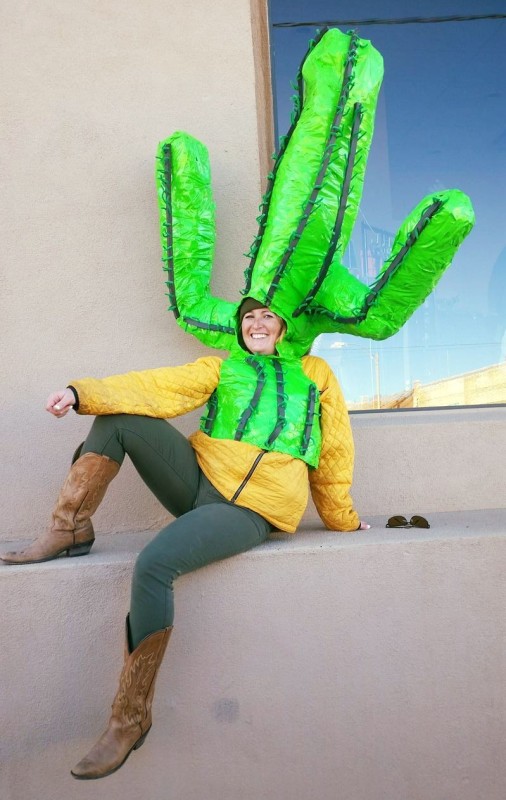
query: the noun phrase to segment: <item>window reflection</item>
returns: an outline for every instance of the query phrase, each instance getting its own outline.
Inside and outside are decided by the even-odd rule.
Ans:
[[[385,76],[379,100],[361,207],[350,245],[343,261],[365,283],[370,283],[389,254],[393,238],[403,219],[425,194],[440,188],[459,188],[470,195],[476,212],[476,225],[433,293],[398,334],[381,343],[338,334],[327,334],[318,338],[312,351],[323,356],[338,375],[350,408],[433,406],[506,402],[506,113],[504,86],[506,19],[424,24],[356,25],[360,37],[370,39],[385,59]],[[314,28],[272,28],[272,39],[277,128],[281,134],[290,126],[290,86]],[[355,18],[407,17],[401,3],[359,2],[352,5]],[[271,0],[271,22],[306,20],[308,4]],[[437,16],[462,12],[457,2],[410,3],[410,16]],[[319,1],[311,4],[311,19],[349,19],[349,4]],[[467,14],[505,12],[503,1],[467,3]]]

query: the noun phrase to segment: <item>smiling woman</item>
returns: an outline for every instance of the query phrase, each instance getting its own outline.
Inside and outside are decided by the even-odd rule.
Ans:
[[[246,298],[241,307],[239,315],[242,339],[245,347],[251,354],[273,355],[276,351],[276,345],[286,329],[286,325],[283,319],[253,298]]]

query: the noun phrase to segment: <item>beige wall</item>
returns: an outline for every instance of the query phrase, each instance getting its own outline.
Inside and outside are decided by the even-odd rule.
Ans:
[[[264,4],[256,1],[253,24],[249,0],[194,1],[42,0],[35,2],[1,0],[0,42],[2,86],[2,250],[0,318],[2,348],[0,437],[2,441],[0,519],[0,539],[28,536],[43,523],[67,467],[70,454],[89,428],[89,421],[70,415],[59,422],[43,411],[46,396],[74,378],[184,362],[202,354],[204,347],[180,330],[166,309],[165,280],[161,267],[154,182],[154,154],[158,141],[180,128],[203,140],[210,150],[217,207],[218,242],[215,260],[214,290],[223,297],[237,300],[247,262],[244,256],[256,232],[261,180],[256,102],[269,91],[266,82],[256,82],[252,31],[265,60],[266,48],[259,38]],[[158,505],[128,477],[105,524],[120,530],[156,526],[161,518]],[[195,426],[194,420],[182,424],[184,429]],[[263,135],[264,153],[269,139]]]

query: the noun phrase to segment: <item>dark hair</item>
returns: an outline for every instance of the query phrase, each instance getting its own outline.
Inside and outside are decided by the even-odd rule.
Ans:
[[[239,308],[238,317],[239,321],[239,325],[242,325],[242,321],[245,314],[252,310],[266,307],[264,304],[252,297],[246,297],[242,302]]]

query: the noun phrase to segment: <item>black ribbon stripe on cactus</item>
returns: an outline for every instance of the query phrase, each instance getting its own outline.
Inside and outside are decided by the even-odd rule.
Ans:
[[[345,324],[356,324],[365,320],[371,307],[376,300],[380,292],[398,269],[417,241],[421,233],[433,217],[443,207],[444,201],[437,199],[423,211],[418,221],[408,235],[405,243],[397,253],[390,264],[377,281],[372,284],[361,309],[356,315],[349,317],[344,317],[334,313],[322,306],[309,307],[305,313],[311,315],[321,315],[330,317],[333,321]]]
[[[276,379],[277,416],[276,424],[267,441],[268,446],[272,445],[286,425],[286,408],[285,385],[282,365],[278,360],[273,361]]]
[[[257,381],[253,396],[247,407],[241,416],[234,438],[236,441],[240,441],[244,434],[248,422],[258,405],[261,395],[266,383],[265,372],[262,364],[252,357],[248,357],[245,362],[253,368],[257,374]]]
[[[350,135],[348,155],[340,201],[333,232],[327,253],[321,269],[310,292],[306,296],[300,305],[294,311],[292,316],[296,317],[303,313],[315,297],[325,278],[331,265],[341,235],[341,231],[348,198],[357,148],[357,144],[362,116],[362,105],[357,102],[354,106],[354,114],[352,127]]]
[[[329,166],[335,144],[338,137],[346,103],[352,83],[353,73],[356,57],[358,38],[355,34],[351,35],[342,86],[335,114],[324,150],[322,161],[311,193],[296,229],[290,238],[288,245],[275,272],[273,279],[266,296],[266,304],[269,305],[272,301],[273,296],[278,287],[283,274],[308,222],[312,210],[323,186],[323,182]]]
[[[310,316],[324,316],[330,318],[334,322],[345,325],[352,324],[356,324],[365,320],[367,316],[368,308],[365,309],[352,316],[340,316],[339,314],[332,312],[328,309],[322,306],[311,306],[306,309],[306,313]]]
[[[235,328],[215,323],[209,323],[185,316],[183,319],[185,323],[189,325],[200,329],[219,332],[226,333],[234,335],[236,332]]]
[[[164,247],[166,254],[166,268],[168,275],[167,284],[170,307],[174,314],[177,320],[180,316],[176,298],[173,256],[172,219],[171,187],[172,179],[172,166],[171,149],[170,145],[166,145],[163,149],[163,177],[165,208],[165,223],[164,227],[165,241]]]
[[[419,220],[409,235],[405,244],[396,255],[388,267],[384,272],[371,286],[371,293],[366,299],[366,303],[368,308],[374,300],[377,294],[388,281],[398,268],[405,257],[417,240],[420,234],[424,229],[430,220],[443,205],[443,200],[436,200],[426,209],[425,209]]]
[[[301,447],[301,454],[304,455],[307,451],[310,442],[314,419],[316,404],[316,395],[317,389],[315,385],[311,384],[309,388],[306,417],[304,426]]]
[[[208,401],[207,410],[207,414],[203,422],[202,429],[205,434],[210,435],[212,430],[217,413],[218,409],[218,399],[217,394],[215,390],[210,397]]]

